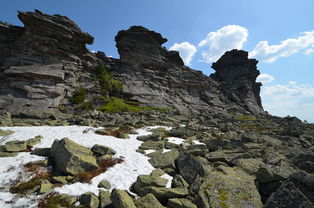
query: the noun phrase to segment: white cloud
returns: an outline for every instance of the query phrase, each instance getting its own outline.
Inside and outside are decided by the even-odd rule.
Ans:
[[[310,48],[311,49],[307,49],[305,52],[305,55],[309,55],[313,53],[314,53],[314,49]]]
[[[248,31],[246,28],[236,25],[228,25],[221,28],[215,32],[212,32],[208,33],[207,37],[198,44],[199,49],[201,49],[201,53],[203,60],[201,61],[210,62],[208,63],[213,62],[217,60],[227,51],[234,49],[242,49],[243,45],[246,41],[248,36]]]
[[[180,56],[183,60],[186,65],[187,65],[191,62],[192,58],[196,51],[197,50],[196,47],[188,42],[183,42],[179,44],[177,43],[175,43],[172,47],[171,45],[170,50],[174,50],[179,52]]]
[[[307,32],[301,33],[302,35],[296,38],[291,38],[281,41],[280,44],[276,45],[269,45],[269,41],[261,41],[255,46],[254,50],[250,52],[249,56],[255,58],[260,61],[270,63],[275,61],[279,58],[283,57],[287,57],[293,54],[297,53],[301,50],[306,49],[310,47],[314,47],[314,31],[309,31],[311,32]],[[309,50],[308,53],[311,53],[311,50]]]
[[[307,120],[314,123],[314,89],[311,85],[305,84],[299,84],[295,82],[291,81],[286,85],[281,85],[281,84],[270,86],[263,87],[261,94],[262,99],[264,108],[266,110],[272,114],[282,116],[288,116],[286,115],[296,116],[303,120]]]
[[[257,81],[260,82],[264,83],[262,84],[272,82],[275,78],[272,76],[268,74],[264,73],[262,74],[261,74],[257,77]]]

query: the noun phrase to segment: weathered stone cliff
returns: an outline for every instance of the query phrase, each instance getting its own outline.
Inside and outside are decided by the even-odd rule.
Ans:
[[[247,52],[234,50],[226,53],[220,60],[213,64],[213,68],[217,71],[213,76],[207,76],[186,66],[185,66],[177,51],[169,51],[161,45],[168,40],[157,33],[140,26],[134,26],[127,30],[120,31],[115,38],[121,59],[109,59],[102,53],[95,54],[86,49],[86,44],[93,44],[93,36],[84,32],[71,20],[65,16],[45,14],[35,9],[35,12],[19,12],[18,17],[24,24],[24,28],[0,23],[0,77],[2,81],[0,87],[0,109],[9,112],[16,117],[39,118],[61,118],[66,116],[59,112],[60,106],[71,106],[69,99],[80,85],[87,89],[92,101],[101,95],[99,83],[95,81],[96,67],[104,64],[123,84],[123,97],[138,102],[144,106],[160,107],[177,110],[181,114],[208,114],[212,115],[223,114],[253,114],[258,116],[264,114],[259,96],[260,84],[255,82],[259,72],[256,68],[257,61],[253,59],[248,59]]]
[[[25,27],[19,27],[1,23],[0,26],[0,77],[1,81],[0,88],[0,108],[12,113],[15,116],[21,116],[43,118],[59,114],[57,108],[67,95],[67,93],[71,93],[77,87],[82,74],[81,71],[88,67],[90,57],[93,55],[87,50],[85,45],[93,43],[93,37],[86,33],[82,32],[78,26],[73,21],[66,17],[58,15],[47,15],[37,10],[34,12],[19,12],[18,17],[24,23]]]
[[[259,72],[256,68],[257,61],[253,59],[248,59],[247,52],[234,50],[227,53],[212,66],[219,68],[214,79],[203,74],[199,71],[195,71],[184,65],[178,53],[174,51],[167,51],[162,45],[167,40],[158,33],[151,31],[139,26],[134,26],[125,31],[120,31],[116,37],[117,46],[121,59],[121,64],[117,64],[113,69],[119,73],[124,83],[123,91],[133,99],[150,106],[166,107],[170,108],[173,107],[183,113],[224,113],[229,112],[248,113],[259,115],[264,113],[259,95],[260,83],[256,83],[256,78]]]

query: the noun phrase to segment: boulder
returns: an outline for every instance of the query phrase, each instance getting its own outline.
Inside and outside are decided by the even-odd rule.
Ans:
[[[108,155],[106,154],[114,155],[116,152],[111,148],[106,146],[95,144],[91,149],[91,150],[95,155],[99,156]]]
[[[206,160],[202,160],[194,155],[183,153],[176,159],[176,162],[177,168],[180,174],[185,180],[187,183],[192,184],[197,177],[204,177],[212,168]]]
[[[135,203],[137,207],[138,208],[164,208],[156,198],[153,194],[148,194],[143,197],[142,197],[135,201]]]
[[[100,190],[99,193],[99,207],[101,208],[105,208],[110,205],[112,204],[112,202],[110,198],[111,193],[109,192],[111,191],[106,191]]]
[[[48,157],[50,152],[50,148],[36,148],[32,150],[31,154],[35,155]]]
[[[39,135],[35,137],[30,139],[26,140],[26,143],[27,147],[31,147],[31,148],[37,144],[39,144],[43,138],[44,137]]]
[[[85,193],[81,195],[79,200],[81,205],[84,205],[90,208],[98,208],[99,204],[99,200],[98,197],[91,192],[86,192],[88,193]]]
[[[51,192],[53,188],[53,185],[47,180],[43,180],[41,183],[40,188],[38,192],[40,193],[38,194],[45,194]]]
[[[78,144],[67,138],[64,138],[60,140],[55,140],[51,147],[49,154],[50,157],[53,161],[55,171],[64,174],[68,174],[75,175],[81,172],[90,171],[99,167],[96,162],[96,158],[93,155],[92,151],[85,147]]]
[[[25,141],[13,140],[15,141],[10,141],[5,143],[4,147],[3,147],[6,152],[19,152],[27,150],[26,142]]]
[[[103,180],[102,179],[98,185],[99,188],[111,189],[111,185],[110,182],[104,179]]]
[[[17,156],[17,152],[6,152],[0,151],[0,157],[16,157]]]
[[[296,187],[292,182],[288,182],[283,184],[280,188],[269,197],[265,205],[264,204],[264,208],[275,208],[273,207],[280,208],[294,208],[298,207],[307,208],[313,208],[313,205],[311,201],[299,190]]]
[[[143,197],[144,196],[150,193],[154,195],[158,200],[159,201],[164,204],[167,203],[168,199],[173,198],[183,198],[187,196],[188,194],[188,190],[185,188],[173,188],[157,187],[149,186],[147,187],[141,188],[139,191],[139,196]]]
[[[149,161],[155,168],[166,168],[170,167],[171,168],[175,168],[175,164],[174,163],[176,159],[179,155],[179,151],[175,149],[172,149],[171,151],[164,153],[160,152],[162,151],[154,152],[154,154]]]
[[[189,185],[184,179],[181,175],[177,174],[173,177],[173,178],[171,187],[178,188],[188,188],[189,186]]]
[[[143,142],[139,148],[139,149],[143,150],[147,150],[151,149],[155,150],[159,150],[164,148],[165,142],[163,141],[145,141],[147,142]]]
[[[197,206],[189,200],[188,199],[180,198],[176,198],[172,199],[169,199],[168,202],[167,207],[170,208],[197,208]]]
[[[14,131],[8,130],[4,130],[0,129],[0,136],[3,137],[1,136],[6,136],[10,135],[14,133]]]
[[[113,189],[110,198],[111,200],[113,205],[116,207],[123,208],[137,208],[133,200],[128,194],[126,191],[115,189]]]
[[[138,193],[141,188],[149,186],[162,187],[166,187],[168,180],[159,176],[155,175],[142,175],[138,176],[136,181],[133,185],[133,187],[136,193]]]
[[[255,185],[255,178],[249,175],[240,169],[222,166],[218,166],[218,167],[204,178],[204,181],[201,185],[199,189],[197,203],[198,201],[198,207],[202,208],[213,207],[254,207],[259,208],[263,207],[259,193]]]

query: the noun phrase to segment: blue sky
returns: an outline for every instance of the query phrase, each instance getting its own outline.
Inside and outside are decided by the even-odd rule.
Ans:
[[[81,0],[53,1],[31,0],[26,1],[13,0],[4,2],[1,6],[0,20],[13,24],[22,25],[17,16],[17,10],[26,11],[32,11],[36,8],[48,14],[61,14],[69,17],[77,23],[82,29],[95,37],[94,45],[88,47],[94,51],[104,51],[108,56],[119,57],[115,46],[114,37],[119,30],[126,29],[133,25],[141,25],[158,32],[168,39],[165,47],[178,50],[187,65],[194,69],[201,70],[206,74],[212,73],[211,62],[216,60],[224,51],[234,48],[244,49],[260,61],[258,67],[262,74],[258,79],[264,83],[261,94],[264,108],[272,114],[282,116],[291,115],[314,123],[314,25],[313,0],[267,0],[263,1],[257,0],[221,0],[217,1],[209,0],[160,0],[156,1],[138,0],[127,1],[117,0],[97,0],[85,1]]]

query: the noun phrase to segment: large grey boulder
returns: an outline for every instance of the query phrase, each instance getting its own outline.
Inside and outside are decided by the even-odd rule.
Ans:
[[[83,194],[80,197],[80,204],[83,205],[84,205],[90,208],[98,208],[99,204],[99,200],[98,197],[91,192],[87,192]]]
[[[156,168],[169,168],[167,167],[173,168],[175,167],[175,163],[174,165],[175,160],[179,155],[179,151],[175,149],[172,149],[171,151],[163,153],[161,151],[155,152],[151,154],[152,156],[150,160],[148,161]]]
[[[298,207],[305,208],[313,208],[313,205],[311,201],[299,190],[296,187],[292,182],[288,182],[283,184],[280,188],[269,197],[265,205],[264,204],[264,208],[275,208],[273,207],[280,208],[294,208]]]
[[[53,161],[55,171],[64,174],[68,174],[75,175],[81,172],[90,171],[99,168],[97,164],[96,159],[93,155],[93,152],[87,148],[78,144],[74,142],[68,138],[64,138],[60,140],[55,140],[51,147],[49,154],[50,157]]]
[[[115,189],[113,189],[111,194],[110,198],[114,206],[118,208],[137,208],[133,200],[128,194],[126,191]]]
[[[253,176],[249,175],[240,169],[235,167],[234,168],[223,166],[219,166],[204,178],[204,182],[200,186],[198,194],[198,207],[202,208],[215,207],[252,207],[259,208],[263,207],[259,193],[255,185],[255,179]]]
[[[138,208],[164,208],[156,198],[153,194],[148,194],[143,197],[142,197],[135,201],[135,203],[137,207]]]

